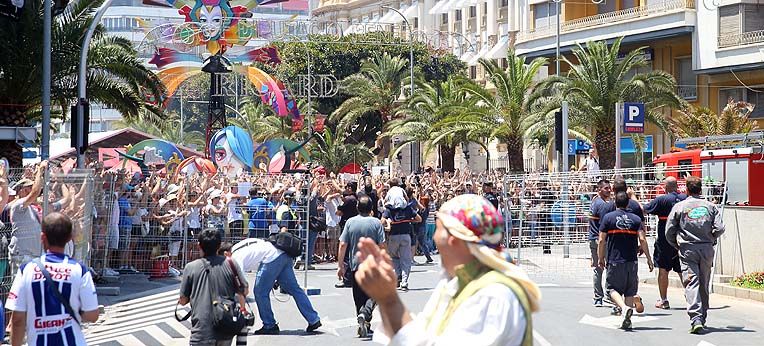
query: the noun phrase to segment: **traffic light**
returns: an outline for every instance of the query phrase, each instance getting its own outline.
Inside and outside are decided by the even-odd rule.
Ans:
[[[72,106],[70,115],[71,121],[71,147],[75,148],[80,154],[84,154],[87,148],[88,144],[89,124],[90,126],[89,117],[89,102],[82,98],[78,103]],[[82,109],[82,122],[79,121],[78,112],[81,107]]]
[[[555,127],[554,131],[555,141],[555,150],[559,152],[562,155],[566,153],[564,143],[565,143],[564,138],[566,137],[563,133],[562,125],[563,115],[562,110],[555,112]]]
[[[65,10],[69,3],[69,0],[54,0],[53,3],[52,11],[52,15],[55,16],[62,14]]]

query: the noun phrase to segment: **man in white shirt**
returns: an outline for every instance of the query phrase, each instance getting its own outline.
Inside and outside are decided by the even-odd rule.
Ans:
[[[234,239],[244,236],[244,225],[241,205],[243,200],[246,200],[247,196],[238,195],[238,186],[232,186],[230,191],[226,196],[228,212],[227,219],[229,227],[230,236]]]
[[[283,251],[275,247],[270,241],[254,238],[249,238],[236,243],[232,248],[232,257],[244,271],[256,271],[254,294],[259,315],[263,323],[263,327],[255,332],[256,335],[278,335],[280,331],[272,310],[270,300],[270,293],[277,279],[281,288],[288,294],[292,296],[300,312],[308,323],[306,332],[312,332],[321,327],[321,322],[318,314],[314,309],[305,292],[300,288],[292,267],[293,259]]]
[[[58,346],[86,345],[79,322],[96,322],[99,316],[98,301],[93,281],[88,268],[64,254],[64,247],[72,238],[72,223],[68,217],[59,213],[51,213],[44,218],[42,225],[41,242],[47,253],[38,259],[48,271],[53,282],[49,283],[35,262],[27,262],[20,267],[13,282],[8,298],[6,308],[12,312],[12,345],[17,346],[24,344],[24,336],[27,335],[27,343],[31,345]],[[51,288],[58,288],[62,298],[67,299],[74,315],[69,314],[63,304],[55,295],[51,296]]]
[[[599,172],[600,168],[599,166],[599,162],[598,158],[596,154],[596,149],[593,148],[589,150],[589,155],[582,166],[582,170],[585,166],[587,173],[587,177],[590,179],[598,179],[600,175]]]
[[[502,215],[485,199],[476,195],[460,195],[443,204],[438,214],[434,239],[440,251],[442,264],[445,276],[437,286],[423,312],[414,319],[402,303],[396,291],[397,279],[390,256],[370,239],[362,238],[359,243],[359,255],[363,260],[356,273],[356,279],[366,293],[378,303],[383,322],[384,333],[375,333],[374,340],[396,345],[453,345],[461,343],[479,345],[533,345],[531,315],[539,307],[540,291],[521,269],[510,262],[501,247],[504,232]]]

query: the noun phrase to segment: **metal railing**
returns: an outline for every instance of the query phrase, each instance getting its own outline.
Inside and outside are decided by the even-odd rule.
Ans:
[[[563,22],[560,29],[562,33],[568,32],[605,25],[639,18],[659,16],[686,10],[695,9],[695,5],[694,0],[671,0],[662,3],[636,7],[585,17]],[[517,41],[528,41],[533,39],[555,35],[556,26],[546,26],[544,27],[520,32],[517,37]]]
[[[718,48],[723,48],[746,45],[760,43],[764,43],[764,30],[760,30],[756,31],[746,32],[730,35],[720,35],[718,38]]]

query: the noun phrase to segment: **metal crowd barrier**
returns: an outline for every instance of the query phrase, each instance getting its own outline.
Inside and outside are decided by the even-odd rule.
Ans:
[[[620,177],[626,180],[630,195],[643,206],[662,193],[662,179],[669,174],[683,177],[688,172],[701,169],[699,165],[664,168],[648,167],[644,168],[600,171],[596,174],[579,172],[542,173],[504,176],[503,191],[505,204],[511,218],[507,218],[506,244],[520,265],[533,275],[553,277],[566,276],[582,278],[590,276],[591,256],[588,241],[590,206],[597,193],[596,184],[599,179],[603,178],[613,182],[615,178]],[[726,183],[705,179],[703,191],[705,198],[723,206],[726,199]],[[658,218],[653,215],[646,215],[645,224],[651,251],[657,229]],[[684,179],[679,179],[679,192],[685,192]]]

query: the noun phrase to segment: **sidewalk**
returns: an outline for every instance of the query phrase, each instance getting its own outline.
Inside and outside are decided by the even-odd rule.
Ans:
[[[170,277],[158,279],[149,279],[148,276],[140,274],[122,274],[116,282],[96,285],[96,289],[102,291],[106,288],[107,291],[110,288],[118,288],[119,295],[112,295],[98,294],[99,304],[107,307],[115,304],[155,293],[161,292],[168,289],[177,289],[181,281],[181,277]]]

